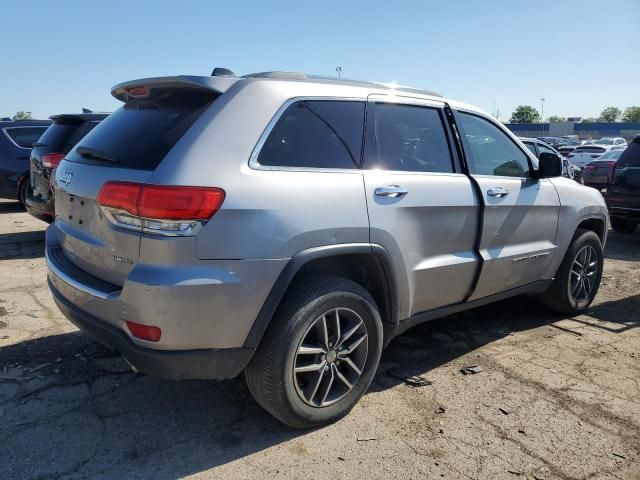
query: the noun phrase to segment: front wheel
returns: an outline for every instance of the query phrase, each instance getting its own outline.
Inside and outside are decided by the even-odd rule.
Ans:
[[[245,371],[245,379],[250,392],[259,404],[283,423],[296,428],[311,428],[334,422],[348,413],[366,391],[375,375],[382,349],[382,324],[376,303],[368,292],[358,284],[343,278],[327,277],[316,280],[302,279],[290,290],[271,323],[256,353]]]
[[[598,291],[603,271],[604,258],[602,244],[598,236],[592,231],[578,230],[571,244],[568,249],[552,284],[547,291],[543,292],[539,297],[540,303],[550,309],[564,314],[575,315],[582,313],[590,306]]]

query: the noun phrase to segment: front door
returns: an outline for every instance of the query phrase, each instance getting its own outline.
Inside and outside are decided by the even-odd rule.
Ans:
[[[557,247],[555,243],[559,212],[559,199],[554,186],[546,179],[534,179],[530,178],[531,160],[510,136],[488,118],[469,112],[457,111],[456,122],[460,130],[467,160],[469,172],[478,185],[485,203],[480,248],[483,264],[477,287],[469,300],[474,300],[531,283],[549,276],[549,268],[553,250]]]
[[[399,299],[400,319],[431,309],[461,302],[470,293],[480,260],[473,250],[479,221],[480,203],[474,192],[470,179],[462,173],[457,160],[443,111],[444,103],[396,97],[381,97],[370,100],[367,111],[366,161],[363,172],[369,216],[371,242],[385,247],[396,263],[405,267],[395,272],[400,291],[408,291],[408,295]]]

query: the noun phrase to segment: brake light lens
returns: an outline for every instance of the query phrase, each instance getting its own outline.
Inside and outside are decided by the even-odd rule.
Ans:
[[[128,182],[107,182],[102,187],[98,195],[98,202],[101,206],[121,210],[129,213],[138,217],[137,201],[143,184]]]
[[[149,218],[175,220],[189,219],[196,220],[208,220],[219,208],[224,200],[225,194],[223,190],[218,188],[188,187],[177,186],[173,187],[149,185],[142,189],[138,205],[140,216]]]
[[[149,96],[149,90],[147,87],[141,86],[139,87],[134,87],[127,90],[130,96],[138,98],[145,97]]]
[[[127,320],[125,322],[129,330],[134,337],[144,340],[149,341],[156,342],[160,340],[161,336],[161,329],[158,327],[141,324]]]
[[[194,235],[220,208],[225,198],[224,189],[212,187],[170,186],[151,185],[129,182],[106,182],[98,194],[97,201],[109,219],[119,227],[163,235]]]
[[[60,153],[51,153],[42,156],[41,161],[43,167],[50,168],[55,168],[64,158],[66,154]]]

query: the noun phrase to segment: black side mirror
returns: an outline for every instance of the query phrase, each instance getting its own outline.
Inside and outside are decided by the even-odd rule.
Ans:
[[[549,178],[562,176],[562,162],[559,156],[554,153],[548,152],[542,152],[539,157],[539,167],[537,171],[534,171],[532,176],[535,178]]]

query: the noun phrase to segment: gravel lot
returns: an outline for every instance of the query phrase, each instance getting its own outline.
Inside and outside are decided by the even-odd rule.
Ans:
[[[255,405],[241,379],[217,383],[200,381],[170,382],[131,373],[119,355],[80,333],[58,312],[47,289],[43,254],[44,224],[32,218],[13,203],[0,202],[0,473],[0,478],[138,478],[171,479],[187,477],[222,479],[275,478],[367,478],[573,479],[640,478],[640,232],[627,237],[611,232],[607,246],[604,283],[589,314],[570,319],[548,313],[529,298],[518,298],[418,326],[392,342],[385,352],[373,386],[348,417],[334,425],[314,431],[296,431],[284,427]],[[425,376],[433,385],[418,387],[408,386],[397,374]],[[460,368],[479,364],[480,373],[463,375]]]

